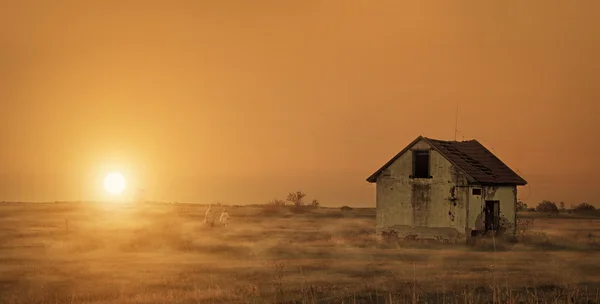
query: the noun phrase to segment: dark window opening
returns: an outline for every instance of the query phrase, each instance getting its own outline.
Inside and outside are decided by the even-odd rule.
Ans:
[[[430,178],[429,172],[430,168],[429,169],[430,162],[429,151],[414,151],[413,154],[414,159],[413,160],[413,178]]]
[[[472,190],[472,195],[480,195],[482,194],[482,190],[479,188],[475,188],[473,189]]]

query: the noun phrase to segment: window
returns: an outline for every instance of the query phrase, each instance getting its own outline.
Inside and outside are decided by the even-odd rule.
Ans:
[[[430,157],[429,151],[425,150],[426,151],[413,151],[413,178],[428,178],[430,177],[429,173]]]
[[[480,188],[473,188],[472,191],[472,195],[481,195],[482,191]]]

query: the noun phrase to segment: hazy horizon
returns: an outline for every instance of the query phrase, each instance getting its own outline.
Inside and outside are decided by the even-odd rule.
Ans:
[[[140,187],[146,189],[148,199],[159,201],[240,204],[254,204],[285,197],[288,192],[301,190],[327,206],[375,206],[375,187],[364,180],[419,135],[452,141],[458,105],[458,140],[477,139],[530,183],[519,189],[519,198],[532,206],[545,199],[570,205],[585,202],[600,206],[598,147],[600,81],[600,3],[591,1],[550,1],[486,3],[476,2],[397,3],[389,0],[376,3],[307,1],[295,4],[269,1],[239,2],[107,2],[92,4],[67,0],[55,5],[40,1],[1,1],[0,6],[0,201],[66,201],[106,199],[100,180],[107,171],[120,171],[126,176],[130,192]]]

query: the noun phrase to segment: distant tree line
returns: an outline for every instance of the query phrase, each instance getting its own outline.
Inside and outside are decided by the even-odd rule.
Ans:
[[[517,201],[517,211],[543,212],[547,213],[572,212],[578,213],[587,212],[592,212],[597,210],[593,205],[584,202],[577,205],[572,205],[568,210],[565,206],[564,202],[557,203],[547,200],[543,200],[534,208],[530,208],[525,202],[521,201]]]

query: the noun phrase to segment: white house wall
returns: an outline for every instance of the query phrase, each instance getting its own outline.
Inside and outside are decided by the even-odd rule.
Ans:
[[[516,232],[516,186],[487,186],[469,185],[465,176],[443,156],[435,150],[430,150],[430,179],[414,179],[409,177],[412,173],[413,166],[411,150],[425,150],[431,148],[425,140],[421,140],[395,161],[378,176],[376,187],[377,221],[376,228],[379,233],[386,230],[395,230],[400,237],[409,237],[443,239],[459,239],[471,234],[471,230],[484,230],[483,208],[486,200],[500,200],[500,212],[503,223],[509,227],[508,232]],[[472,195],[472,188],[482,188],[482,195]]]
[[[469,226],[479,230],[483,230],[484,222],[483,210],[486,200],[498,200],[500,203],[500,216],[502,224],[507,228],[507,232],[516,233],[516,190],[517,192],[516,186],[473,186],[470,188],[478,188],[482,189],[482,195],[473,195],[470,191],[469,204]]]
[[[408,151],[402,155],[382,173],[377,180],[376,200],[377,204],[377,230],[380,232],[384,230],[394,230],[402,237],[415,236],[427,238],[434,238],[449,239],[465,235],[467,223],[467,202],[468,188],[456,188],[454,194],[455,200],[451,200],[451,189],[456,185],[466,185],[466,179],[447,159],[435,150],[430,150],[430,179],[413,179],[409,177],[412,173],[412,152]],[[425,140],[420,140],[410,150],[422,150],[431,148]]]

